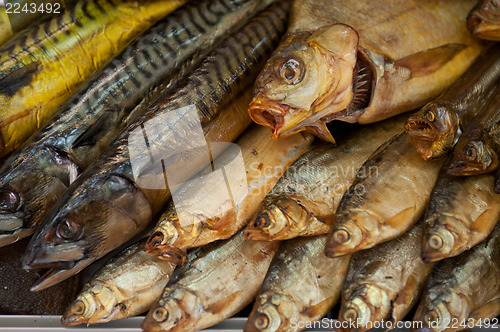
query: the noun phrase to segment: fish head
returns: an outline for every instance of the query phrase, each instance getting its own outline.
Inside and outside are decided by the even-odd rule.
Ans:
[[[426,221],[426,224],[431,225],[431,226],[427,228],[426,233],[423,238],[422,251],[422,260],[427,263],[434,262],[454,255],[458,249],[462,248],[464,244],[466,244],[469,239],[470,230],[465,227],[466,223],[455,216],[440,214]]]
[[[167,286],[161,298],[155,306],[150,310],[141,326],[144,331],[158,332],[163,331],[180,331],[195,330],[195,326],[203,311],[203,307],[199,298],[195,293],[184,288],[171,288]]]
[[[251,240],[283,240],[293,238],[300,235],[302,230],[306,229],[309,218],[309,213],[299,201],[293,198],[285,196],[268,196],[261,205],[261,208],[254,219],[246,227],[244,231],[244,238]]]
[[[329,114],[339,112],[345,109],[351,101],[353,96],[353,75],[356,64],[359,39],[357,32],[349,26],[342,24],[335,24],[318,29],[315,33],[303,32],[286,36],[280,47],[267,63],[256,82],[254,98],[250,105],[249,111],[250,115],[255,122],[273,129],[273,138],[285,137],[301,131],[310,129],[315,134],[314,125],[302,122],[313,115],[327,108]]]
[[[71,326],[79,324],[102,323],[112,320],[121,307],[117,300],[115,292],[105,285],[100,283],[94,283],[82,291],[61,318],[62,325]]]
[[[170,211],[165,218],[162,218],[148,239],[146,245],[145,250],[163,260],[165,260],[177,265],[183,265],[187,262],[186,250],[175,245],[180,236],[178,228],[179,222],[179,217],[175,211]]]
[[[456,141],[459,127],[459,119],[456,113],[450,109],[447,105],[435,102],[431,102],[425,106],[419,111],[410,117],[405,124],[407,138],[416,148],[419,154],[426,160],[439,158],[445,155],[445,153],[452,149]]]
[[[59,282],[72,275],[126,242],[145,228],[152,217],[151,209],[144,195],[129,181],[122,176],[114,175],[99,175],[87,180],[79,178],[74,184],[76,189],[67,191],[45,218],[35,233],[29,244],[22,262],[25,269],[49,268],[53,271],[44,276],[33,286],[32,290],[40,290]]]
[[[492,145],[487,138],[469,138],[463,135],[454,149],[453,158],[448,168],[448,174],[455,176],[468,176],[489,173],[496,169],[498,165],[498,156]]]
[[[453,320],[458,319],[459,322],[467,319],[471,310],[469,303],[465,297],[455,292],[444,285],[439,285],[428,290],[429,293],[425,295],[416,311],[413,321],[419,321],[423,323],[423,331],[431,330],[436,331],[443,331],[449,328],[449,323]]]
[[[340,219],[345,220],[341,223],[334,222],[334,226],[326,242],[325,253],[328,257],[336,257],[341,256],[355,252],[365,248],[370,243],[370,239],[379,237],[380,233],[378,225],[380,225],[380,218],[372,214],[365,211],[354,211],[344,216],[335,216],[336,221]]]
[[[54,162],[54,156],[50,149],[30,148],[24,150],[8,159],[0,170],[0,246],[7,245],[32,234],[34,230],[41,222],[44,216],[63,192],[67,189],[69,182],[64,169]]]
[[[290,320],[291,318],[300,316],[299,307],[290,297],[282,294],[275,293],[273,294],[267,294],[259,296],[258,303],[258,307],[253,310],[248,319],[244,329],[245,332],[274,332],[283,330],[290,326]]]
[[[477,37],[483,39],[499,41],[500,37],[500,0],[489,0],[487,1],[479,1],[478,5],[470,12],[467,18],[467,28]]]
[[[362,284],[357,287],[345,301],[343,301],[340,316],[341,320],[346,321],[355,321],[358,326],[366,326],[368,322],[375,322],[385,318],[389,315],[391,308],[391,301],[386,291],[372,284]]]

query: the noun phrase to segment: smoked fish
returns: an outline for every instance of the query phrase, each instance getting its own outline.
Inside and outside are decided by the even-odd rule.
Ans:
[[[33,237],[23,260],[23,267],[28,268],[52,267],[51,271],[34,286],[33,290],[44,289],[78,272],[92,262],[110,252],[142,231],[165,206],[170,196],[170,186],[186,181],[201,170],[220,154],[217,147],[225,144],[212,144],[209,152],[207,143],[233,141],[249,123],[245,108],[226,105],[255,78],[262,65],[277,44],[284,29],[288,3],[280,2],[259,14],[241,29],[227,38],[210,54],[173,95],[162,96],[112,143],[99,158],[76,179],[45,218]]]
[[[351,253],[371,247],[394,238],[404,233],[421,218],[424,211],[433,187],[437,179],[443,160],[424,161],[402,133],[393,137],[385,143],[366,161],[362,167],[370,172],[358,173],[351,187],[357,186],[358,190],[348,190],[342,198],[335,214],[331,232],[325,250],[327,256],[334,257]]]
[[[299,331],[309,324],[322,318],[333,307],[340,297],[342,286],[349,264],[350,256],[344,256],[336,258],[329,258],[324,255],[324,247],[326,240],[326,235],[313,237],[292,239],[281,244],[271,264],[258,294],[252,311],[244,328],[245,332]]]
[[[482,327],[486,326],[486,319],[490,320],[500,314],[500,224],[498,224],[490,236],[484,241],[470,250],[465,252],[458,256],[438,262],[433,269],[429,282],[425,290],[413,320],[423,322],[422,331],[451,331],[472,327],[481,320]]]
[[[186,0],[107,1],[99,0],[81,0],[69,10],[58,16],[21,32],[0,47],[0,125],[0,158],[18,147],[41,126],[76,89],[83,81],[117,54],[138,35],[158,20],[186,2]]]
[[[418,222],[406,233],[399,237],[387,242],[378,245],[370,249],[353,254],[344,284],[340,314],[340,321],[355,321],[359,331],[363,331],[374,325],[374,322],[389,321],[395,326],[397,322],[403,319],[417,302],[432,270],[433,264],[427,264],[420,258],[421,244],[425,226],[422,222]]]
[[[0,245],[5,245],[31,234],[65,190],[103,151],[129,125],[161,94],[166,94],[174,89],[178,82],[200,63],[219,41],[248,21],[249,17],[269,4],[272,0],[205,0],[188,3],[145,32],[90,80],[82,90],[57,111],[48,124],[40,129],[21,147],[10,156],[0,171]],[[18,206],[11,199],[22,201]]]
[[[484,51],[467,71],[441,95],[429,103],[409,118],[405,126],[407,133],[408,140],[413,144],[424,159],[436,159],[444,156],[448,151],[452,150],[460,135],[469,125],[472,120],[482,111],[484,107],[493,96],[494,88],[500,77],[500,45],[493,45]]]
[[[194,332],[217,324],[237,313],[252,301],[258,292],[271,262],[279,246],[279,241],[269,242],[246,241],[240,231],[230,239],[216,242],[195,249],[188,254],[188,262],[175,270],[158,302],[148,313],[142,325],[142,329],[147,332],[162,331],[169,331]]]
[[[198,181],[189,182],[177,191],[167,210],[160,218],[159,222],[149,240],[146,249],[163,259],[168,260],[176,264],[184,264],[186,259],[186,250],[191,248],[200,246],[217,240],[229,238],[241,229],[255,213],[260,203],[265,196],[273,187],[289,166],[301,155],[311,150],[311,143],[315,137],[305,133],[291,136],[278,141],[271,139],[272,132],[267,128],[260,126],[254,126],[246,132],[235,142],[239,149],[234,150],[229,148],[216,160],[215,165],[230,165],[236,154],[240,153],[244,164],[239,167],[236,163],[232,168],[224,167],[227,181],[220,181],[220,177],[213,176],[203,180],[203,185],[201,189]],[[231,188],[240,188],[239,190],[234,190],[228,195],[228,183]],[[211,165],[204,173],[210,174],[213,170]],[[246,176],[238,176],[245,171]]]
[[[91,324],[132,317],[147,311],[156,303],[174,270],[175,265],[160,259],[144,251],[145,239],[125,249],[103,266],[84,287],[61,319],[63,325]]]
[[[306,130],[329,142],[335,142],[325,123],[335,120],[365,124],[379,121],[423,105],[436,97],[462,75],[480,53],[481,45],[468,31],[463,21],[477,0],[454,1],[382,0],[357,1],[345,0],[295,0],[291,9],[289,28],[278,49],[269,61],[257,80],[255,94],[249,112],[255,122],[273,129],[275,138]]]
[[[351,133],[345,140],[339,141],[336,146],[328,145],[320,145],[300,158],[289,168],[260,205],[253,221],[246,226],[244,234],[247,239],[258,240],[285,240],[300,236],[309,236],[329,233],[333,217],[339,202],[346,190],[350,187],[362,165],[379,146],[397,133],[401,133],[404,120],[403,116],[376,124],[364,127]]]
[[[440,175],[431,195],[424,219],[426,227],[422,248],[422,257],[427,263],[458,255],[483,241],[491,232],[500,218],[500,196],[493,191],[494,174],[488,174],[471,177],[454,177],[446,174],[446,168],[441,170]]]

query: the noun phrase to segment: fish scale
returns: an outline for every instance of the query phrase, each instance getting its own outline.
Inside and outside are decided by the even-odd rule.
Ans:
[[[25,234],[32,232],[34,227],[39,224],[50,206],[40,207],[41,201],[50,201],[59,196],[65,188],[52,185],[50,190],[42,188],[39,181],[28,188],[22,189],[22,182],[30,178],[53,177],[47,180],[54,184],[68,177],[72,171],[85,169],[121,132],[129,124],[161,93],[166,93],[200,61],[220,39],[244,23],[246,17],[273,1],[270,0],[247,0],[243,1],[209,0],[188,4],[177,11],[142,35],[139,39],[128,47],[89,82],[86,88],[72,99],[55,114],[50,124],[40,130],[17,152],[12,155],[0,172],[0,183],[8,185],[9,190],[16,190],[18,195],[22,196],[24,208],[24,227],[32,230]],[[199,19],[200,13],[207,10],[208,4],[212,4],[212,12],[205,13],[212,25],[205,24],[201,21],[196,24],[194,18]],[[46,153],[48,147],[51,152],[56,147],[66,163],[60,164],[61,158],[54,158]],[[180,35],[186,48],[179,50],[179,42],[172,37],[175,33]],[[14,240],[21,235],[6,235]],[[9,242],[4,238],[4,244]]]
[[[140,118],[130,126],[70,186],[47,216],[30,243],[23,265],[27,268],[52,265],[51,258],[64,265],[64,269],[54,270],[31,289],[39,290],[50,286],[78,272],[86,266],[131,238],[146,227],[165,205],[170,196],[169,188],[145,188],[136,183],[137,178],[153,178],[154,185],[164,183],[163,170],[165,157],[159,156],[154,164],[150,162],[150,151],[162,153],[162,149],[176,144],[182,134],[191,139],[192,130],[200,125],[207,142],[231,142],[250,124],[246,108],[233,107],[228,103],[246,86],[252,83],[264,61],[278,41],[285,28],[285,18],[289,4],[284,0],[252,19],[245,27],[223,41],[172,95],[167,93],[158,98]],[[176,169],[176,182],[185,181],[207,165],[207,149],[203,150],[190,150],[173,159],[172,169]],[[156,126],[146,142],[147,146],[141,145],[134,156],[135,171],[132,167],[129,142],[130,133],[141,134],[146,124]],[[191,120],[184,114],[173,111],[192,106],[197,119]],[[210,157],[215,158],[221,153],[222,149],[211,147]],[[270,25],[270,21],[277,22],[278,31]]]

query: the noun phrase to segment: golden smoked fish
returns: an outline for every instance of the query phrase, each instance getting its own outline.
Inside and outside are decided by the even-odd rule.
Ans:
[[[277,43],[284,28],[288,2],[279,2],[257,15],[245,26],[225,39],[202,63],[172,95],[163,95],[135,122],[126,129],[91,166],[84,171],[70,186],[47,216],[33,237],[23,261],[24,268],[53,267],[32,289],[39,290],[50,286],[78,272],[86,266],[118,247],[136,235],[151,223],[153,216],[161,212],[170,197],[170,186],[179,186],[212,162],[227,145],[220,142],[233,142],[249,123],[245,108],[228,105],[235,96],[253,81],[265,60]]]
[[[500,39],[500,0],[480,0],[477,6],[472,10],[467,18],[467,27],[472,32],[475,37],[488,40],[499,41]]]
[[[454,177],[446,174],[446,169],[442,169],[438,180],[432,192],[424,219],[426,228],[422,250],[422,258],[427,262],[431,262],[457,255],[483,241],[492,231],[500,217],[500,196],[493,191],[494,175],[490,174],[471,177]]]
[[[265,277],[271,261],[279,246],[279,242],[261,242],[245,240],[241,232],[229,239],[216,242],[195,249],[188,254],[188,260],[187,264],[175,270],[157,304],[151,308],[142,325],[142,329],[147,332],[166,331],[194,332],[214,325],[230,317],[242,309],[254,299]]]
[[[261,126],[254,126],[244,133],[242,137],[235,142],[237,146],[230,147],[215,161],[215,165],[229,165],[224,170],[227,182],[216,176],[205,179],[201,189],[198,181],[191,181],[176,191],[174,197],[167,210],[160,218],[159,222],[149,240],[146,249],[163,259],[179,264],[185,263],[187,249],[200,246],[217,240],[229,238],[241,229],[255,213],[260,203],[265,196],[273,187],[288,167],[301,155],[309,151],[314,137],[308,134],[298,134],[278,141],[271,139],[271,131]],[[240,154],[242,164],[230,163]],[[211,164],[204,173],[210,174],[212,170]],[[228,184],[233,190],[228,194]]]
[[[492,317],[498,322],[496,318],[500,313],[500,224],[498,224],[490,236],[480,244],[456,257],[444,260],[436,264],[413,320],[422,322],[423,325],[421,331],[454,331],[473,327],[478,324],[482,327],[492,327]]]
[[[172,92],[182,79],[191,72],[222,39],[246,23],[252,15],[267,6],[272,0],[204,0],[188,3],[147,30],[92,78],[83,88],[57,111],[46,126],[42,127],[24,144],[10,156],[0,171],[0,245],[6,245],[33,233],[53,205],[67,188],[113,141],[129,125],[161,94]],[[11,201],[11,197],[23,203],[17,205]],[[248,108],[248,101],[242,107]]]
[[[258,240],[283,240],[301,236],[308,236],[325,234],[330,231],[333,215],[341,198],[352,183],[361,166],[378,147],[394,135],[402,131],[403,117],[382,122],[376,125],[364,127],[352,133],[344,141],[339,141],[337,146],[325,145],[316,147],[310,152],[298,159],[285,173],[261,204],[254,220],[246,226],[244,235],[247,239]]]
[[[419,111],[410,117],[406,124],[407,137],[424,159],[435,159],[444,156],[448,151],[452,150],[461,133],[468,127],[473,118],[477,116],[492,97],[495,86],[500,78],[500,45],[492,45],[484,51],[467,71],[440,96],[426,105]]]
[[[0,7],[0,46],[3,44],[12,37],[14,33],[13,32],[9,18],[6,12],[6,11],[5,7]]]
[[[370,249],[353,254],[350,265],[344,284],[340,314],[340,321],[354,321],[359,331],[363,331],[375,326],[375,322],[389,322],[395,327],[397,322],[403,319],[417,302],[432,270],[433,264],[426,264],[420,257],[422,239],[425,225],[419,221],[412,229],[400,237],[376,246]]]
[[[97,271],[64,314],[61,320],[63,325],[92,324],[105,322],[132,317],[147,311],[155,304],[173,272],[175,265],[160,259],[144,251],[145,240],[129,247],[118,254]]]
[[[494,89],[492,98],[479,115],[474,118],[460,137],[453,152],[453,157],[448,168],[448,173],[455,176],[468,176],[489,173],[497,169],[499,164],[500,138],[500,87],[498,86]]]
[[[417,108],[436,97],[456,80],[473,62],[482,48],[467,30],[464,20],[477,0],[454,1],[382,0],[295,0],[292,7],[289,28],[278,49],[269,61],[257,80],[255,96],[249,111],[253,120],[274,130],[273,137],[283,137],[304,130],[314,133],[325,141],[335,142],[326,125],[327,121],[338,120],[365,124],[379,121],[403,112]]]
[[[324,247],[326,240],[326,235],[316,237],[293,239],[282,243],[273,260],[258,294],[252,311],[243,331],[248,332],[300,331],[307,327],[312,327],[313,323],[323,317],[333,307],[340,297],[343,282],[349,265],[350,255],[331,259],[324,255]]]
[[[351,188],[357,187],[358,191],[348,190],[339,203],[325,251],[328,256],[334,257],[351,253],[372,247],[379,243],[387,241],[404,233],[415,223],[419,220],[424,211],[433,187],[437,179],[443,160],[431,161],[424,161],[408,141],[404,133],[395,136],[380,147],[365,163],[361,168],[371,171],[358,174]]]
[[[101,0],[81,0],[73,7],[59,16],[23,31],[0,48],[0,157],[12,151],[25,141],[34,131],[42,125],[85,79],[123,49],[135,37],[158,20],[186,2],[186,0],[107,1]]]

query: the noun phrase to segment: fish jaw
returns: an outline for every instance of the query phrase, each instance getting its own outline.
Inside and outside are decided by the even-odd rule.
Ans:
[[[287,36],[283,41],[279,49],[268,62],[256,81],[255,96],[249,108],[250,115],[255,122],[273,129],[273,138],[284,137],[306,130],[323,138],[334,142],[333,137],[323,129],[325,120],[316,119],[320,113],[321,118],[327,118],[332,114],[340,112],[350,104],[353,98],[353,77],[357,59],[359,37],[357,33],[352,27],[342,24],[336,24],[324,27],[313,33],[300,33]],[[313,123],[308,123],[308,119],[315,115]],[[320,131],[318,128],[318,123],[322,123]]]
[[[494,5],[494,1],[482,1],[478,6],[471,11],[467,18],[467,28],[478,38],[497,41],[500,40],[500,7],[498,1]]]
[[[96,283],[82,291],[61,318],[62,325],[71,326],[80,324],[101,323],[110,321],[120,309],[117,305],[117,301],[113,291],[104,285]]]
[[[418,112],[409,118],[405,124],[406,136],[409,142],[413,144],[423,159],[428,160],[437,159],[443,156],[452,149],[457,139],[459,126],[459,119],[457,114],[450,110],[448,106],[432,102],[425,106]]]
[[[379,238],[380,234],[379,226],[381,225],[381,218],[371,213],[364,211],[354,211],[343,217],[337,216],[334,218],[338,221],[341,217],[345,221],[335,224],[327,240],[325,250],[325,255],[331,258],[350,254],[360,250],[368,248],[374,245],[372,240]]]
[[[148,332],[173,331],[188,331],[195,330],[196,322],[203,311],[201,301],[195,293],[187,289],[181,288],[173,289],[167,286],[164,291],[163,295],[156,305],[151,308],[141,326],[142,330]]]
[[[289,296],[273,293],[268,293],[259,295],[258,303],[250,315],[244,328],[244,332],[275,332],[280,331],[288,327],[292,318],[300,317],[300,315],[297,307],[293,300],[288,297]]]
[[[489,173],[497,169],[498,165],[498,156],[495,150],[491,148],[491,145],[487,139],[474,139],[476,138],[468,139],[467,137],[463,136],[459,141],[454,149],[453,158],[448,168],[448,174],[455,176],[469,176]]]
[[[300,236],[301,232],[307,225],[309,218],[309,212],[295,199],[284,196],[270,196],[265,199],[261,205],[261,208],[252,222],[248,224],[244,230],[244,237],[249,240],[261,241],[259,240],[269,241],[290,239],[295,237]]]
[[[366,330],[365,326],[370,322],[379,321],[386,318],[390,314],[391,306],[391,301],[384,290],[374,285],[368,284],[359,285],[342,305],[341,312],[340,310],[341,320],[348,321],[355,321],[360,328],[360,330]]]
[[[183,265],[187,262],[186,249],[179,246],[177,242],[180,238],[180,233],[176,226],[179,225],[179,219],[176,212],[170,212],[165,219],[162,218],[148,239],[145,248],[146,252],[156,255],[160,259],[165,260],[177,265]]]

